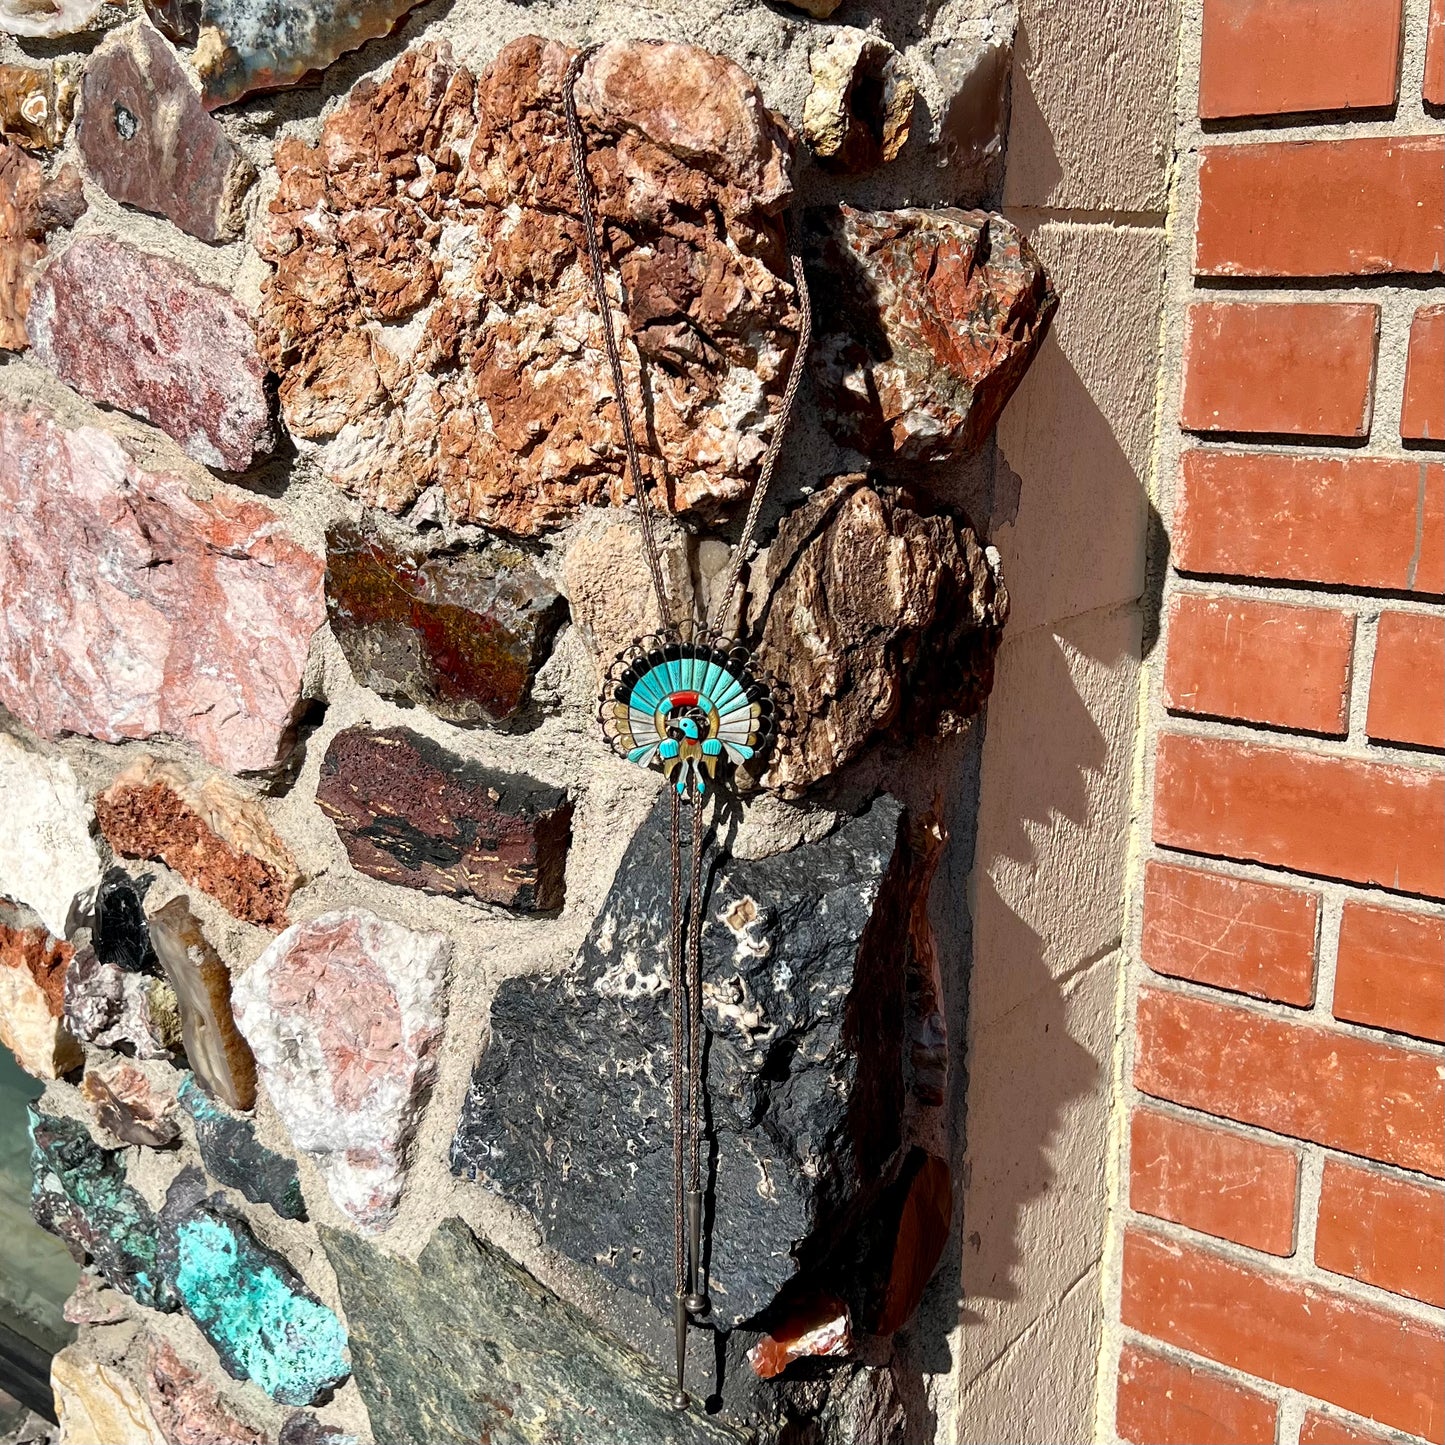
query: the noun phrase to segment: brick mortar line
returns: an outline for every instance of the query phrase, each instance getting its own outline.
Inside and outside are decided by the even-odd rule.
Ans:
[[[1367,724],[1378,636],[1378,623],[1383,607],[1357,614],[1355,636],[1351,659],[1348,720],[1348,741],[1373,748],[1381,745],[1369,740]],[[1429,616],[1438,615],[1445,610],[1438,607],[1430,611],[1423,611],[1417,615]]]
[[[1155,739],[1167,734],[1257,744],[1261,746],[1343,760],[1405,767],[1427,775],[1439,774],[1445,767],[1445,758],[1439,751],[1361,739],[1350,736],[1343,738],[1326,737],[1237,720],[1203,717],[1171,711],[1166,708],[1160,698],[1161,715]]]

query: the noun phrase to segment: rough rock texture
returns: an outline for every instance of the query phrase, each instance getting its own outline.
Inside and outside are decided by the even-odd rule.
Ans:
[[[406,698],[448,720],[457,722],[502,721],[512,716],[525,704],[535,672],[547,657],[566,612],[565,604],[522,552],[499,544],[476,550],[434,552],[373,527],[340,522],[327,532],[326,598],[331,626],[358,682],[386,697]]]
[[[169,39],[184,46],[194,46],[198,38],[200,14],[200,0],[143,0],[143,7],[149,20]]]
[[[323,1227],[322,1239],[336,1272],[350,1328],[356,1375],[378,1441],[427,1441],[431,1445],[540,1445],[594,1445],[603,1441],[661,1445],[665,1442],[740,1442],[745,1437],[694,1408],[680,1413],[670,1406],[672,1387],[659,1369],[537,1281],[498,1248],[477,1238],[455,1217],[439,1225],[416,1264],[376,1251],[352,1236]]]
[[[360,1441],[354,1436],[305,1412],[296,1411],[284,1421],[276,1438],[276,1445],[361,1445]]]
[[[102,962],[130,972],[158,973],[158,960],[151,941],[140,889],[123,868],[116,866],[107,870],[97,891],[92,922],[91,943],[97,956]]]
[[[0,829],[0,895],[29,906],[48,930],[60,938],[67,937],[78,918],[89,911],[101,879],[100,859],[90,836],[91,807],[69,764],[62,759],[51,759],[29,751],[8,734],[0,733],[0,815],[6,822]],[[4,573],[0,568],[0,599],[6,592]],[[10,621],[0,614],[0,633]]]
[[[316,802],[335,825],[354,868],[366,875],[402,885],[534,912],[561,908],[573,808],[564,789],[518,774],[508,774],[462,758],[423,736],[402,727],[376,731],[357,726],[336,734],[321,764]]]
[[[109,33],[89,61],[81,88],[80,150],[89,171],[108,194],[123,204],[167,217],[181,229],[208,243],[235,238],[244,223],[244,198],[254,176],[252,167],[206,110],[188,74],[165,41],[150,25],[140,21]]]
[[[124,1143],[153,1148],[165,1148],[175,1143],[180,1133],[175,1097],[159,1090],[145,1072],[129,1062],[119,1061],[104,1065],[93,1065],[87,1069],[80,1090],[99,1126]]]
[[[305,1406],[325,1397],[350,1374],[346,1332],[336,1314],[313,1296],[281,1255],[261,1244],[245,1221],[232,1211],[220,1195],[207,1196],[200,1170],[185,1169],[170,1186],[161,1215],[161,1260],[165,1278],[180,1304],[215,1349],[223,1367],[233,1378],[252,1381],[279,1403]]]
[[[1021,232],[997,214],[941,208],[869,212],[843,206],[811,209],[806,219],[806,246],[817,320],[811,363],[822,417],[836,438],[873,458],[923,462],[961,458],[982,444],[1041,346],[1058,301],[1047,276]]]
[[[1009,91],[1013,57],[1013,34],[994,17],[965,24],[932,45],[931,65],[944,101],[935,118],[931,139],[938,153],[944,157],[955,179],[952,194],[985,194],[1000,188],[1008,119]]]
[[[895,159],[907,141],[917,93],[895,48],[882,38],[852,27],[840,27],[810,53],[812,86],[804,107],[802,128],[805,139],[824,167],[857,174]]]
[[[208,466],[242,472],[275,444],[264,373],[246,310],[225,290],[201,282],[185,265],[103,236],[84,236],[74,241],[61,257],[46,268],[33,290],[26,324],[33,356],[91,401],[139,416],[171,435],[192,458]]]
[[[266,1435],[234,1418],[219,1393],[199,1372],[184,1361],[168,1341],[152,1340],[148,1347],[145,1383],[147,1402],[167,1445],[266,1445]]]
[[[558,524],[582,504],[622,502],[624,465],[611,383],[585,264],[559,91],[571,52],[557,43],[526,36],[508,45],[476,80],[430,44],[409,50],[379,86],[364,81],[326,121],[316,148],[288,139],[276,151],[281,184],[258,246],[275,268],[260,309],[263,353],[281,377],[282,412],[293,433],[323,443],[322,466],[333,481],[374,504],[397,510],[438,479],[455,516],[528,535]],[[586,64],[577,94],[612,267],[620,266],[626,292],[624,363],[642,444],[658,467],[665,506],[710,513],[748,494],[774,424],[797,326],[780,213],[790,191],[788,138],[749,77],[730,61],[680,43],[609,42]]]
[[[257,801],[229,778],[214,773],[198,781],[176,764],[144,755],[132,762],[94,802],[101,833],[114,851],[121,856],[161,860],[192,885],[211,895],[239,919],[276,929],[286,926],[286,906],[301,878],[295,862]]]
[[[77,1343],[61,1351],[51,1361],[51,1380],[59,1426],[57,1445],[120,1445],[169,1445],[137,1384],[121,1368],[93,1359],[84,1346]]]
[[[181,1047],[182,1037],[178,999],[167,981],[102,962],[91,945],[78,947],[66,973],[64,1001],[66,1025],[78,1039],[105,1048],[125,1048],[140,1059],[165,1060]]]
[[[788,7],[809,15],[816,19],[825,19],[831,16],[839,7],[843,0],[782,0]]]
[[[64,135],[69,116],[72,88],[67,78],[53,66],[0,64],[0,139],[34,151],[50,150],[58,147]]]
[[[122,1295],[107,1286],[96,1275],[83,1271],[74,1290],[64,1303],[62,1313],[66,1322],[74,1324],[107,1324],[119,1322],[127,1317],[128,1308]]]
[[[69,35],[89,28],[96,20],[107,0],[0,0],[0,31],[27,38],[50,38]]]
[[[265,1090],[296,1146],[316,1162],[338,1207],[362,1229],[383,1229],[394,1215],[405,1180],[414,1133],[435,1077],[451,944],[444,933],[417,933],[358,908],[333,912],[290,928],[274,941],[236,983],[234,999],[238,1024],[255,1052]]]
[[[904,1105],[904,980],[892,930],[918,884],[902,850],[893,867],[901,809],[884,798],[821,842],[753,863],[713,855],[701,947],[712,1170],[709,1216],[726,1224],[710,1233],[708,1275],[717,1327],[729,1328],[760,1313],[803,1264],[826,1253],[845,1233],[845,1216],[860,1216],[896,1165]],[[667,800],[663,796],[632,842],[574,969],[561,977],[508,979],[499,988],[492,1007],[490,1041],[475,1071],[452,1150],[452,1167],[535,1213],[550,1246],[670,1310],[672,1215],[668,929]]]
[[[318,5],[311,0],[171,0],[167,6],[181,27],[198,31],[195,60],[208,108],[223,106],[255,92],[288,87],[304,81],[369,40],[386,36],[420,0],[354,0],[344,5]]]
[[[320,562],[280,534],[276,515],[264,506],[217,489],[207,500],[193,494],[180,477],[145,469],[110,432],[89,425],[69,429],[40,407],[0,409],[0,703],[47,738],[74,731],[111,742],[166,733],[192,741],[211,762],[234,771],[269,768],[284,754],[301,701],[300,688],[310,638],[324,617]]]
[[[28,1105],[32,1172],[32,1214],[41,1226],[59,1237],[79,1262],[88,1257],[108,1283],[148,1307],[165,1311],[176,1309],[176,1295],[158,1271],[158,1221],[143,1197],[126,1183],[122,1153],[99,1148],[83,1124],[73,1119],[47,1116]]]
[[[192,1119],[197,1144],[205,1171],[220,1184],[237,1190],[250,1201],[269,1206],[285,1219],[305,1219],[306,1211],[295,1161],[267,1148],[257,1140],[253,1124],[245,1117],[225,1109],[208,1097],[193,1077],[187,1077],[178,1091],[178,1099]]]
[[[40,164],[17,145],[0,143],[0,350],[23,350],[27,345],[25,323],[35,277],[47,253],[46,238],[55,230],[72,225],[86,209],[79,172],[67,164],[51,179],[46,178]]]
[[[796,796],[859,755],[870,741],[889,728],[909,740],[948,736],[979,710],[992,687],[994,660],[1009,607],[996,551],[984,548],[966,518],[923,506],[904,488],[876,487],[861,475],[835,479],[785,516],[750,585],[759,663],[787,686],[795,720],[772,754],[765,781],[786,796]]]
[[[84,1053],[64,1021],[64,978],[74,951],[68,943],[53,936],[32,910],[0,900],[0,1043],[9,1049],[22,1069],[41,1079],[56,1079],[81,1065]]]
[[[232,1015],[230,972],[206,938],[191,911],[187,896],[174,898],[150,917],[150,931],[155,950],[178,1001],[184,1049],[192,1069],[210,1093],[234,1109],[248,1110],[255,1104],[256,1062]]]

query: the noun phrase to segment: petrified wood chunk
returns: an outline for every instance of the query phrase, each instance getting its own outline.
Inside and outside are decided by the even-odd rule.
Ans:
[[[713,854],[704,865],[710,883],[701,938],[711,1200],[708,1269],[715,1325],[726,1330],[761,1312],[802,1266],[834,1249],[891,1179],[903,1141],[906,970],[899,963],[899,925],[921,880],[905,849],[895,852],[901,809],[882,798],[829,837],[786,854],[751,862]],[[563,976],[503,981],[492,1005],[490,1042],[475,1070],[452,1148],[452,1168],[534,1213],[550,1246],[671,1312],[673,1203],[671,1162],[668,802],[663,796],[630,845],[609,896],[572,970]]]
[[[46,238],[55,230],[72,225],[86,209],[79,173],[73,165],[64,165],[53,179],[47,179],[39,163],[17,145],[0,143],[0,350],[22,351],[28,344],[25,324],[35,278],[46,255]]]
[[[744,1436],[696,1409],[681,1413],[671,1406],[672,1387],[659,1369],[540,1283],[499,1248],[475,1237],[460,1219],[450,1218],[436,1229],[417,1263],[375,1250],[350,1234],[323,1227],[320,1235],[336,1274],[350,1329],[356,1379],[378,1440],[457,1445],[486,1440],[494,1445],[599,1445],[604,1442],[650,1445],[740,1445]],[[478,1341],[485,1341],[484,1388],[478,1385]]]
[[[73,96],[73,86],[55,66],[0,64],[0,139],[13,142],[29,150],[49,150],[58,147],[64,135]]]
[[[81,1047],[66,1026],[64,1016],[64,978],[74,951],[68,943],[53,936],[32,911],[0,899],[0,1043],[9,1049],[22,1069],[41,1079],[56,1079],[83,1063]]]
[[[796,722],[776,746],[764,781],[786,796],[795,796],[858,756],[872,739],[892,728],[905,737],[948,736],[979,710],[992,686],[993,662],[1009,607],[996,552],[983,546],[967,520],[950,512],[926,508],[903,488],[879,487],[860,475],[836,478],[785,516],[750,588],[759,664],[787,684]]]
[[[984,441],[1043,341],[1058,300],[1042,266],[1018,229],[998,215],[953,209],[865,212],[843,206],[812,209],[806,219],[809,272],[818,315],[812,367],[824,421],[839,440],[878,460],[935,461],[963,457]]]
[[[255,172],[205,108],[188,75],[165,41],[146,23],[138,22],[109,33],[90,60],[81,87],[80,149],[90,173],[115,201],[167,217],[182,229],[208,243],[232,238],[239,233],[243,220],[243,201]]]
[[[113,433],[94,426],[66,427],[43,407],[0,406],[0,703],[45,737],[73,731],[110,742],[166,733],[191,740],[211,762],[234,771],[269,768],[285,754],[301,704],[301,683],[311,636],[324,618],[320,562],[278,532],[279,520],[269,508],[218,488],[207,497],[196,494],[176,475],[148,470]]]
[[[803,134],[824,167],[858,174],[896,158],[907,141],[917,93],[895,48],[883,38],[852,27],[839,27],[825,43],[814,47],[809,58],[813,84],[804,106]]]
[[[355,727],[338,732],[323,758],[316,802],[336,826],[353,866],[366,875],[401,885],[537,912],[559,908],[563,902],[572,805],[564,789],[518,774],[508,774],[462,758],[405,727],[382,730]]]
[[[558,43],[526,36],[509,44],[477,79],[432,44],[408,50],[380,86],[364,81],[324,123],[317,147],[287,139],[276,152],[281,183],[258,247],[275,268],[260,308],[263,352],[281,379],[282,412],[292,432],[324,444],[320,461],[332,480],[371,503],[397,510],[439,479],[455,516],[527,535],[561,523],[581,505],[622,502],[624,465],[617,412],[586,262],[562,111],[562,81],[572,53]],[[684,43],[606,43],[582,71],[577,97],[613,275],[620,268],[626,299],[624,365],[642,443],[662,476],[667,507],[710,513],[747,495],[774,427],[798,326],[780,214],[790,192],[788,137],[749,77],[730,61]]]
[[[419,543],[402,541],[377,528],[340,522],[327,531],[326,595],[331,626],[358,682],[386,697],[404,697],[453,722],[505,721],[523,706],[537,669],[546,658],[566,612],[565,604],[521,551],[499,544],[480,550],[436,552]]]
[[[191,884],[212,896],[238,918],[274,929],[285,927],[287,902],[301,879],[294,861],[258,802],[226,775],[213,774],[198,782],[177,764],[144,755],[134,760],[95,801],[96,818],[107,843],[120,856],[162,860]]]

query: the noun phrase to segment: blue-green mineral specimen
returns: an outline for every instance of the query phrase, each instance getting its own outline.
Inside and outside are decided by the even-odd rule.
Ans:
[[[90,1258],[98,1271],[110,1284],[146,1306],[168,1312],[177,1308],[177,1301],[158,1264],[158,1220],[144,1198],[127,1184],[122,1152],[104,1149],[94,1142],[84,1125],[73,1119],[46,1115],[29,1105],[32,1179],[32,1213],[38,1224],[58,1236],[78,1259]]]
[[[223,1366],[234,1378],[253,1381],[280,1403],[297,1406],[316,1403],[347,1378],[350,1372],[346,1333],[337,1315],[312,1295],[282,1257],[259,1243],[246,1223],[228,1209],[221,1195],[207,1196],[201,1171],[187,1168],[174,1181],[161,1214],[163,1270],[182,1306],[216,1350]]]
[[[216,1182],[238,1190],[249,1201],[270,1206],[284,1218],[299,1220],[307,1218],[296,1163],[259,1143],[250,1120],[223,1107],[207,1095],[193,1075],[187,1075],[178,1092],[178,1100],[192,1117],[201,1158],[207,1172]]]

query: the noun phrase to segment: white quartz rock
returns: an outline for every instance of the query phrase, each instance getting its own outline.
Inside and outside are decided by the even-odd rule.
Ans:
[[[45,38],[69,35],[91,26],[104,6],[106,0],[0,0],[0,31],[27,38]]]

